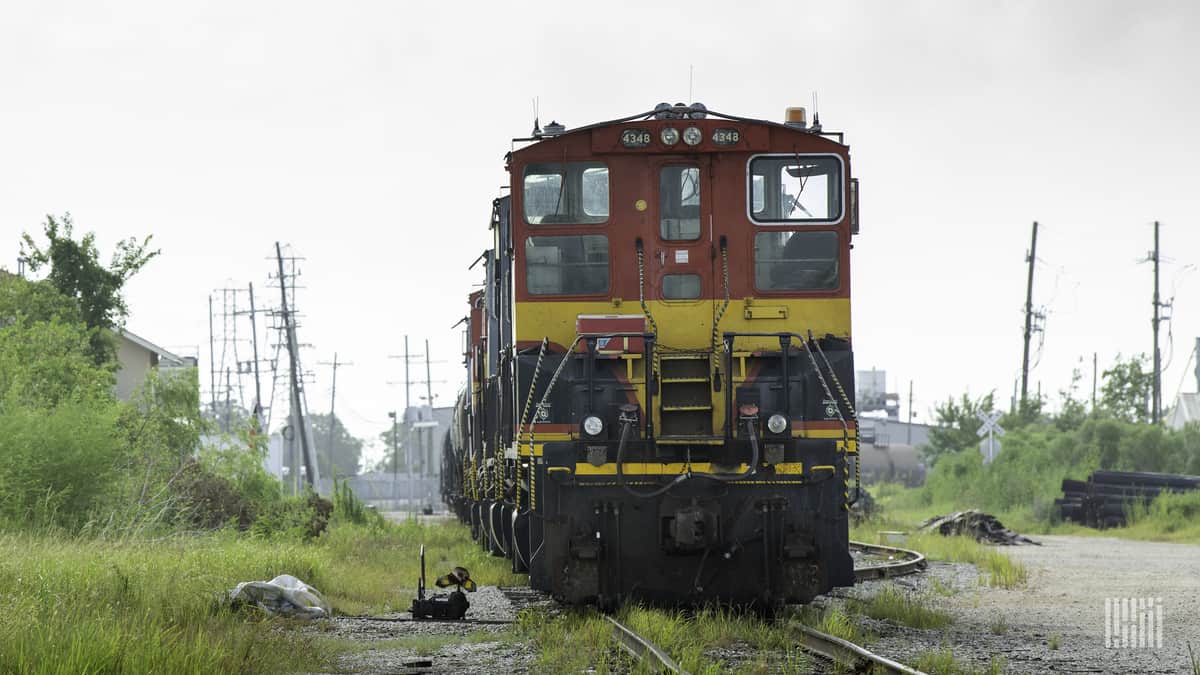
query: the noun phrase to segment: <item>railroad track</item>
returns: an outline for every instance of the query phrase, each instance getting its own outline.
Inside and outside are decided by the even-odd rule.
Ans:
[[[926,565],[926,558],[919,552],[901,548],[851,541],[850,549],[873,556],[879,560],[855,566],[855,576],[857,581],[877,579],[882,579],[914,573],[924,569]]]
[[[856,644],[805,626],[800,626],[800,647],[819,659],[833,663],[838,671],[884,673],[891,675],[923,675],[919,671],[871,652]],[[858,581],[889,578],[917,572],[925,567],[926,561],[923,555],[912,550],[851,541],[850,545],[852,549],[875,557],[878,561],[855,567],[855,576]],[[687,675],[686,671],[675,662],[667,652],[611,616],[605,616],[613,626],[614,636],[622,650],[654,672]]]

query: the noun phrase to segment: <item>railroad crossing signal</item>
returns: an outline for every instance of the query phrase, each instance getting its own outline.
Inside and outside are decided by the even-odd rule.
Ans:
[[[980,445],[980,449],[985,464],[990,464],[1002,449],[998,437],[1003,435],[1007,432],[997,423],[1002,414],[999,410],[988,413],[979,410],[976,414],[983,424],[977,431],[977,435],[983,438]]]

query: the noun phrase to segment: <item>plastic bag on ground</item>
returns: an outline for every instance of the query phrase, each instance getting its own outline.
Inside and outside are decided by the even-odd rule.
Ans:
[[[267,582],[257,581],[239,583],[229,594],[229,601],[234,608],[244,604],[255,606],[274,616],[302,619],[318,619],[330,616],[331,609],[318,590],[306,584],[294,576],[283,574]]]

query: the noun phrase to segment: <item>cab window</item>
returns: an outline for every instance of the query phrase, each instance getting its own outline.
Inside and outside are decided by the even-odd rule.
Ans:
[[[592,224],[606,222],[609,214],[609,175],[607,167],[597,162],[559,162],[530,164],[525,167],[523,182],[523,208],[526,221],[530,224]]]
[[[667,274],[662,277],[662,298],[671,300],[699,299],[701,292],[701,277],[697,274]]]
[[[664,166],[660,171],[660,227],[661,237],[666,240],[697,240],[700,235],[700,172],[697,166]]]
[[[755,285],[758,290],[773,291],[810,291],[833,290],[839,287],[838,248],[838,236],[836,232],[822,231],[773,231],[758,233],[755,237],[754,263],[755,267]]]
[[[757,157],[750,161],[749,190],[750,213],[754,221],[762,223],[795,222],[828,222],[840,219],[842,210],[842,189],[841,162],[836,156],[791,154],[785,155]]]
[[[529,293],[533,295],[583,295],[606,294],[609,290],[609,249],[607,237],[600,235],[568,235],[564,236],[534,236],[526,239],[525,250],[526,284]]]

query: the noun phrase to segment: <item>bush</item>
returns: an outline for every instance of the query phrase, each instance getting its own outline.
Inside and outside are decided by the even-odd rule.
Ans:
[[[58,319],[36,322],[26,325],[17,320],[5,326],[5,317],[0,317],[0,410],[11,410],[17,407],[49,409],[68,402],[104,404],[112,401],[111,389],[115,381],[111,367],[95,365],[89,354],[89,331],[81,324],[60,323]]]
[[[348,481],[335,481],[335,486],[333,498],[334,514],[335,518],[346,522],[373,527],[382,527],[385,522],[383,516],[374,509],[362,502],[352,490]]]
[[[984,466],[980,453],[973,448],[945,454],[931,472],[922,490],[924,503],[953,505],[957,508],[979,508],[990,512],[1019,513],[1037,523],[1050,524],[1055,516],[1054,500],[1061,496],[1061,483],[1064,478],[1083,480],[1097,469],[1184,473],[1200,470],[1200,428],[1193,426],[1177,431],[1153,425],[1127,422],[1109,418],[1091,417],[1076,428],[1064,430],[1049,421],[1013,428],[1002,440],[1002,450],[992,464]]]
[[[1127,518],[1130,526],[1139,526],[1167,533],[1172,533],[1187,527],[1194,527],[1200,519],[1200,490],[1183,493],[1162,493],[1152,501],[1132,505],[1127,511]]]
[[[105,498],[115,479],[119,465],[126,453],[113,429],[117,410],[111,406],[81,403],[70,403],[51,410],[16,407],[0,411],[0,474],[0,518],[14,524],[41,526],[46,525],[73,528],[82,525]]]
[[[229,480],[207,470],[198,463],[189,460],[180,471],[174,481],[178,501],[177,506],[178,517],[181,521],[198,528],[210,530],[232,525],[242,530],[248,529],[255,517],[255,507]]]
[[[310,540],[318,538],[327,528],[334,508],[332,503],[313,493],[307,495],[284,498],[270,504],[259,512],[250,528],[251,532],[256,536],[273,539],[297,539]]]

